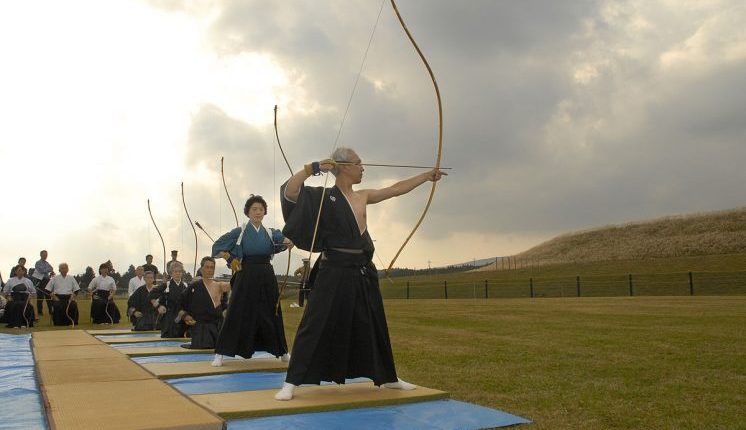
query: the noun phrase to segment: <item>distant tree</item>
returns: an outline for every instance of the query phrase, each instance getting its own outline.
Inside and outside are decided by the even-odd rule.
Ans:
[[[87,266],[84,274],[80,274],[75,277],[81,288],[87,288],[90,283],[96,276],[94,269],[91,266]]]
[[[135,270],[135,266],[131,264],[128,269],[121,277],[121,279],[119,283],[118,282],[118,287],[127,288],[128,288],[129,282],[130,280],[136,276]]]

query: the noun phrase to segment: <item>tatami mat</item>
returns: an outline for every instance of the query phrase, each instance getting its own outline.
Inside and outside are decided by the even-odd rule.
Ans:
[[[265,390],[212,394],[192,395],[192,399],[225,418],[253,417],[337,410],[397,404],[420,402],[448,397],[448,393],[423,387],[407,391],[375,387],[372,382],[342,385],[304,386],[296,388],[294,398],[289,401],[278,401],[273,398],[277,390]]]
[[[225,423],[218,417],[194,403],[158,379],[149,380],[81,383],[44,386],[43,391],[48,407],[48,417],[51,429],[98,430],[172,429],[221,430]]]
[[[37,370],[40,381],[44,386],[75,383],[92,382],[127,381],[153,379],[153,375],[126,357],[120,356],[98,361],[93,364],[87,361],[75,360],[46,360],[37,362]]]
[[[53,360],[93,360],[96,362],[114,357],[115,358],[121,357],[121,354],[115,349],[105,344],[100,343],[96,345],[75,345],[62,347],[56,346],[50,346],[38,347],[34,344],[33,348],[36,361]]]
[[[275,358],[269,359],[231,360],[225,361],[221,367],[213,367],[210,361],[193,362],[159,363],[154,363],[142,364],[143,367],[161,379],[220,374],[238,373],[260,371],[277,371],[279,372],[287,370],[287,364]]]
[[[70,346],[75,345],[99,345],[102,343],[94,337],[81,330],[71,330],[67,331],[43,331],[32,333],[32,342],[34,346],[39,347]]]

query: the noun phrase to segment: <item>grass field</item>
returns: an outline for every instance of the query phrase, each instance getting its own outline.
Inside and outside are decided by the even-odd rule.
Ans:
[[[535,423],[529,429],[745,429],[746,378],[746,297],[734,297],[643,297],[472,300],[386,300],[386,308],[398,371],[401,377],[417,384],[449,391],[453,398],[500,409],[532,419]],[[302,310],[288,308],[286,300],[284,312],[288,339],[292,342]],[[81,322],[88,318],[87,302],[81,308]],[[28,331],[1,329],[6,333],[19,333]],[[39,330],[51,329],[44,320]],[[78,328],[91,328],[89,323]]]

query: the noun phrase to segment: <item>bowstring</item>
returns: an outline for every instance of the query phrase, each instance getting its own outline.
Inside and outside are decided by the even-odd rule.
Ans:
[[[371,32],[352,90],[348,99],[344,113],[334,141],[333,147],[330,154],[336,150],[342,130],[349,112],[350,107],[361,77],[374,36],[381,17],[383,8],[386,0],[382,0],[375,23]],[[311,244],[309,251],[309,263],[313,255],[313,251],[317,235],[318,229],[329,177],[329,172],[326,172],[322,191],[321,198]]]

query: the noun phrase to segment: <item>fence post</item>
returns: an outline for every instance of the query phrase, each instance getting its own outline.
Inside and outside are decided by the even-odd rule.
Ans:
[[[406,298],[409,299],[410,299],[410,283],[408,280],[406,283]]]
[[[449,299],[448,298],[447,281],[444,281],[444,293],[445,299]]]
[[[529,282],[530,292],[530,297],[533,298],[534,298],[533,278],[530,278]]]
[[[693,296],[694,294],[694,290],[693,275],[691,271],[689,272],[688,273],[689,281],[690,295]]]
[[[633,283],[633,279],[632,274],[630,274],[628,275],[629,287],[629,294],[630,296],[634,296]]]
[[[576,275],[576,281],[577,297],[580,297],[581,295],[580,278],[579,274],[577,277]]]
[[[484,285],[485,290],[484,291],[485,295],[485,299],[489,298],[488,293],[488,280],[485,280]]]

